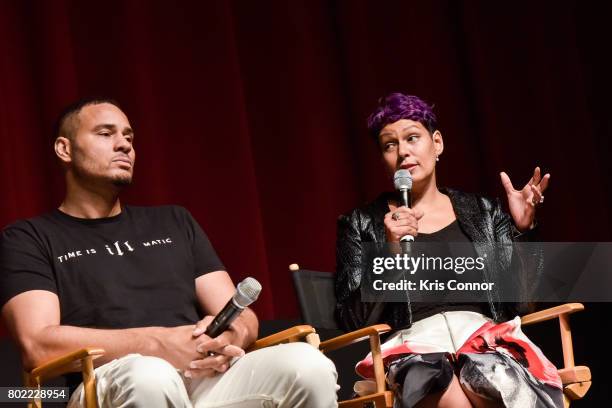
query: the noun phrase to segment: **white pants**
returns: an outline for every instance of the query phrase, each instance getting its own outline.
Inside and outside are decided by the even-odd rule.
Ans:
[[[210,378],[196,379],[191,380],[182,376],[171,364],[161,358],[131,354],[102,365],[95,370],[98,402],[100,408],[115,407],[183,407],[206,408],[221,407],[244,408],[324,408],[337,406],[336,385],[337,374],[333,363],[315,348],[305,343],[289,343],[261,349],[247,354],[234,362],[228,371]],[[72,395],[68,408],[85,407],[82,383]]]

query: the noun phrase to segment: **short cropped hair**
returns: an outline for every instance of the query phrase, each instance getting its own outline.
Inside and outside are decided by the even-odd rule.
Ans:
[[[437,130],[437,120],[436,116],[433,112],[433,108],[420,98],[416,96],[399,93],[392,93],[379,99],[378,106],[368,118],[367,123],[369,132],[377,141],[380,132],[386,125],[393,123],[401,119],[407,119],[419,122],[432,134]]]
[[[120,105],[113,98],[91,97],[87,98],[81,99],[67,106],[59,116],[55,126],[54,139],[61,136],[67,137],[68,139],[73,140],[79,125],[79,120],[78,115],[83,108],[90,105],[96,105],[106,103],[111,104],[121,109]]]

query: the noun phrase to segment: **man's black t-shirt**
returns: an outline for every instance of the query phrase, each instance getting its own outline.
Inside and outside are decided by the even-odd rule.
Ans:
[[[150,326],[175,326],[194,323],[201,318],[195,292],[195,279],[205,273],[224,269],[206,235],[185,209],[177,206],[155,207],[136,207],[126,206],[118,216],[99,219],[83,219],[72,217],[58,210],[36,218],[17,222],[4,229],[0,242],[0,306],[19,293],[35,289],[54,292],[59,296],[62,325],[103,328],[124,328]]]

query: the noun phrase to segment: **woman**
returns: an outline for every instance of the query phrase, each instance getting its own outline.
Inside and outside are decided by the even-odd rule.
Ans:
[[[364,243],[398,242],[402,236],[411,235],[418,242],[449,242],[470,243],[471,250],[478,255],[484,246],[532,240],[536,231],[535,208],[543,202],[550,175],[542,176],[537,166],[530,181],[520,190],[515,190],[508,175],[502,172],[500,177],[507,194],[510,216],[504,213],[497,201],[437,186],[436,168],[445,147],[431,107],[418,97],[394,93],[380,100],[380,105],[368,119],[369,131],[378,143],[385,166],[391,175],[400,169],[407,169],[412,175],[412,208],[402,207],[396,194],[384,193],[371,203],[339,218],[338,227],[336,296],[338,322],[346,331],[376,323],[388,323],[396,332],[382,347],[389,373],[388,379],[397,394],[396,405],[404,407],[563,407],[561,384],[555,368],[544,356],[539,349],[522,334],[517,313],[524,312],[525,305],[502,303],[496,288],[486,302],[424,303],[370,303],[360,301],[360,286],[363,278],[360,266]],[[502,259],[510,259],[512,254],[498,257],[488,269],[487,279],[495,281],[510,266]],[[535,254],[518,254],[524,261],[524,268],[538,271],[541,267],[540,258]],[[371,367],[371,356],[358,364],[357,371],[367,377]],[[453,339],[454,350],[444,346],[441,337]],[[513,250],[511,245],[500,245],[507,251]]]

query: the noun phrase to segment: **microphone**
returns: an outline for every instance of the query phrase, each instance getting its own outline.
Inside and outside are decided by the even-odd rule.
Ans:
[[[408,170],[404,169],[400,169],[395,172],[394,177],[394,185],[396,189],[400,194],[401,205],[410,208],[411,206],[411,196],[410,194],[413,182],[411,174]],[[410,235],[406,235],[400,238],[400,242],[405,242],[414,241],[414,237]]]
[[[261,291],[262,287],[260,283],[255,279],[251,277],[248,277],[237,285],[237,290],[234,296],[230,299],[222,310],[216,316],[206,329],[205,334],[212,338],[216,337],[228,329],[230,325],[238,316],[243,310],[257,299]]]

